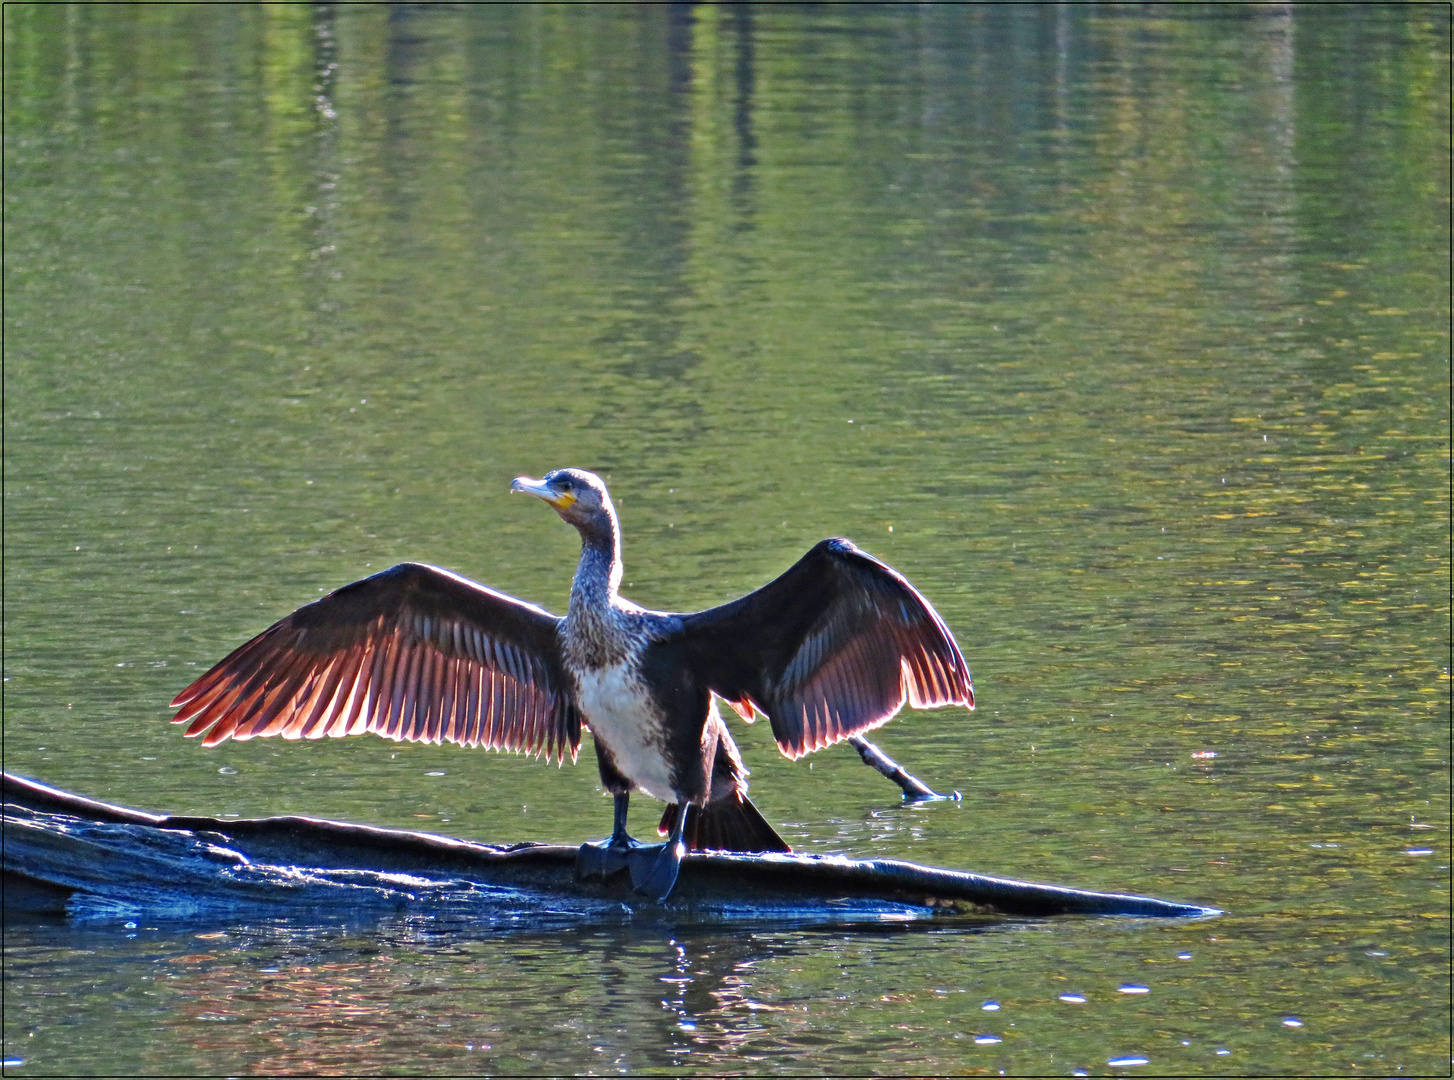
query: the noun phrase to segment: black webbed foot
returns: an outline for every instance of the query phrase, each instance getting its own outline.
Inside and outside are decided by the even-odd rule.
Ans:
[[[666,843],[652,846],[640,846],[630,851],[626,858],[630,870],[632,883],[635,890],[662,902],[670,895],[676,882],[682,861],[686,853],[686,847],[679,837],[675,837]]]
[[[585,843],[578,850],[576,868],[577,880],[585,880],[594,878],[604,880],[628,867],[628,853],[642,847],[641,843],[627,834],[626,830],[629,793],[615,793],[614,798],[614,820],[613,831],[610,837],[602,841]]]
[[[577,853],[576,874],[578,880],[599,879],[604,880],[627,868],[629,853],[642,848],[642,843],[622,833],[598,842],[589,842],[582,844]]]

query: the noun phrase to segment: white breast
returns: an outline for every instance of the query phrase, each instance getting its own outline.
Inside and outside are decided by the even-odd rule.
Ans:
[[[660,721],[657,711],[646,690],[625,663],[614,666],[586,671],[577,676],[579,708],[594,737],[608,749],[617,769],[641,791],[667,802],[675,802],[669,768],[665,757]]]

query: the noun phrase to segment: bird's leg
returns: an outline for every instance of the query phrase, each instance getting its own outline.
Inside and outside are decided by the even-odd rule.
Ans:
[[[630,852],[627,861],[634,890],[663,902],[670,894],[676,882],[681,864],[686,854],[686,847],[683,838],[689,804],[683,800],[667,841],[663,844],[647,847],[640,847]]]
[[[606,842],[607,846],[614,848],[630,848],[640,846],[639,842],[629,836],[626,830],[627,815],[629,804],[629,793],[619,793],[614,795],[613,814],[613,832]]]
[[[851,736],[849,741],[859,753],[864,763],[872,767],[901,787],[905,801],[915,802],[920,801],[952,800],[957,801],[961,798],[958,792],[947,795],[938,794],[890,758],[876,745],[860,736]]]
[[[587,842],[578,850],[576,870],[578,879],[597,878],[604,879],[627,867],[626,853],[642,846],[639,842],[627,834],[626,827],[629,793],[622,792],[614,795],[613,831],[610,837],[598,842]]]

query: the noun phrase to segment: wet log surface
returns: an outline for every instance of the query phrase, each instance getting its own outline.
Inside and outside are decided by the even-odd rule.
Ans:
[[[576,847],[538,844],[490,845],[429,834],[293,816],[256,819],[160,816],[102,803],[6,773],[3,778],[5,905],[6,913],[63,914],[84,919],[134,912],[190,918],[245,909],[277,912],[398,910],[448,913],[490,925],[629,918],[706,920],[781,919],[836,922],[910,919],[950,915],[1006,916],[1103,915],[1150,917],[1199,917],[1217,914],[1217,909],[1138,896],[1093,892],[928,867],[895,860],[857,860],[828,856],[695,853],[686,858],[674,894],[662,905],[634,893],[624,872],[605,882],[576,880]]]

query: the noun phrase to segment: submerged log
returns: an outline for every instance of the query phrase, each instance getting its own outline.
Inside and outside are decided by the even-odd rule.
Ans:
[[[1198,917],[1218,914],[1217,909],[1130,895],[1092,892],[922,866],[907,862],[806,855],[690,853],[670,900],[660,905],[633,892],[625,872],[605,882],[576,880],[576,847],[530,843],[498,846],[421,833],[295,816],[245,819],[155,815],[92,800],[6,773],[3,778],[5,912],[63,913],[75,918],[114,917],[128,912],[193,917],[200,913],[263,909],[285,914],[319,908],[335,913],[387,909],[445,913],[491,925],[651,917],[712,920],[780,918],[832,922],[916,918],[936,915],[1037,916],[1076,914],[1154,917]]]

